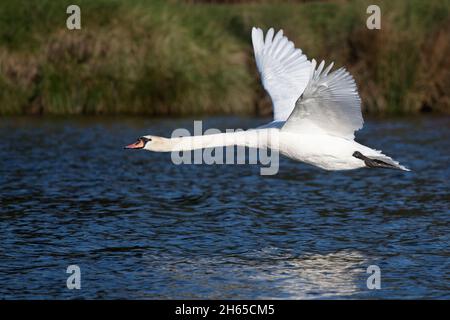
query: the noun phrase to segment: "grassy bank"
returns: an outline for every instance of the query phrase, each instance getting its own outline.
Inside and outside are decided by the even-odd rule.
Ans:
[[[0,2],[0,114],[205,114],[235,113],[250,114],[264,114],[270,112],[269,100],[260,85],[252,54],[250,31],[252,26],[284,28],[285,32],[310,58],[334,60],[338,66],[345,65],[352,72],[359,86],[365,111],[375,113],[414,113],[422,111],[436,111],[450,113],[450,45],[448,40],[450,36],[449,2],[436,0],[388,1],[377,2],[382,12],[382,29],[378,31],[366,29],[366,7],[374,1],[350,1],[273,4],[259,3],[225,5],[209,4],[190,4],[174,1],[103,0],[89,1],[47,0],[35,1],[18,0]],[[76,2],[81,8],[82,31],[70,31],[66,29],[66,6]]]

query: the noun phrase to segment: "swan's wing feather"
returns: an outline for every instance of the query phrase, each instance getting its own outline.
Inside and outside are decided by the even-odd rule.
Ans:
[[[357,89],[356,83],[350,73],[343,68],[337,70],[329,73],[333,64],[324,69],[324,61],[315,69],[316,63],[313,59],[311,68],[316,71],[311,73],[311,78],[303,94],[298,100],[292,113],[289,117],[283,129],[291,131],[316,133],[321,132],[350,139],[354,139],[354,131],[361,129],[363,125],[363,119],[361,111],[361,101]]]
[[[256,129],[260,129],[275,128],[280,129],[284,126],[285,122],[286,121],[277,120],[257,127]]]
[[[311,63],[307,59],[300,49],[296,49],[293,42],[289,41],[287,37],[283,36],[283,30],[279,30],[274,37],[274,29],[270,28],[267,33],[265,39],[262,29],[253,27],[252,32],[252,40],[257,67],[260,73],[263,86],[269,94],[272,100],[273,106],[274,120],[280,120],[285,121],[291,113],[299,96],[302,94],[308,83]]]

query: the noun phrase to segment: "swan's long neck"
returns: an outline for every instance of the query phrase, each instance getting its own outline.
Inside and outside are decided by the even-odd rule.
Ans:
[[[255,148],[277,148],[278,144],[278,129],[269,128],[271,129],[256,129],[252,130],[222,133],[197,136],[175,137],[168,139],[164,139],[164,143],[161,144],[156,151],[168,152],[177,151],[185,151],[206,148],[223,147],[236,145],[237,146],[243,146]]]

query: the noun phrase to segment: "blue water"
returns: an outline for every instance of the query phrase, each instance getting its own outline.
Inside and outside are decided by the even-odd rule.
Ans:
[[[194,119],[78,118],[69,119],[29,118],[4,118],[0,120],[0,298],[64,299],[79,298],[252,298],[320,299],[325,298],[450,298],[450,230],[449,185],[450,117],[422,117],[369,120],[357,137],[357,141],[382,150],[413,170],[409,173],[392,170],[367,169],[345,172],[329,172],[282,158],[279,174],[272,176],[260,176],[259,165],[173,165],[169,154],[124,150],[123,146],[143,134],[169,135],[174,128],[184,127],[192,131]],[[240,118],[210,118],[205,121],[204,128],[249,128],[263,123],[264,119]],[[68,290],[66,267],[74,263],[81,268],[81,290]],[[375,264],[381,269],[381,290],[368,290],[366,268]]]

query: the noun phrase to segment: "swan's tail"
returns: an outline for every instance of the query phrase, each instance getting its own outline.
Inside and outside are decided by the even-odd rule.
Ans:
[[[374,168],[385,168],[396,169],[406,171],[411,171],[406,166],[401,165],[396,161],[389,157],[381,153],[381,151],[375,150],[370,150],[373,151],[369,154],[365,155],[358,151],[353,152],[353,156],[360,159],[364,161],[367,167]]]

